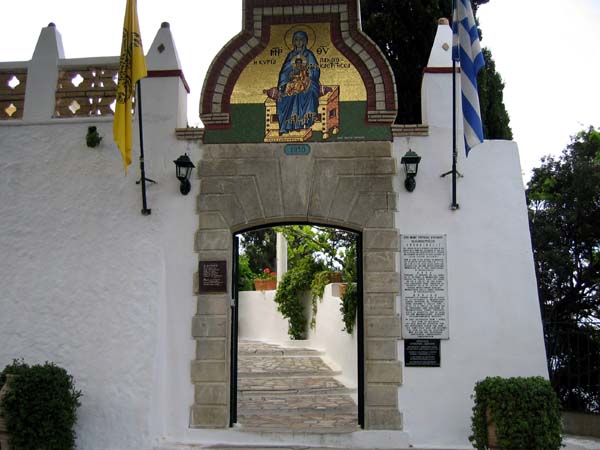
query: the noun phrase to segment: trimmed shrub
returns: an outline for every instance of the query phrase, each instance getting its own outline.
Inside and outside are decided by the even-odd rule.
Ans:
[[[75,389],[73,377],[67,374],[66,370],[48,362],[43,365],[37,365],[29,366],[22,361],[15,360],[12,365],[7,366],[0,377],[0,382],[4,384],[7,373],[16,375],[10,382],[10,388],[2,403],[3,416],[10,436],[9,443],[12,450],[70,450],[75,448],[75,435],[74,426],[76,422],[76,411],[80,404],[81,392]]]
[[[474,434],[468,438],[477,450],[488,450],[491,444],[488,440],[488,411],[490,421],[496,425],[497,445],[500,449],[510,450],[522,449],[531,450],[560,450],[562,441],[562,428],[560,408],[558,399],[549,381],[541,377],[515,378],[489,377],[475,384],[473,415],[471,428]]]

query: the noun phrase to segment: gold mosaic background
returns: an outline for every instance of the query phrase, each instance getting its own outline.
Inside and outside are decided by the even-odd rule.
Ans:
[[[325,86],[334,85],[340,85],[340,101],[366,101],[366,90],[359,73],[355,68],[331,43],[330,23],[310,23],[312,24],[272,25],[269,43],[263,52],[254,59],[243,71],[234,88],[231,99],[231,104],[251,104],[264,103],[267,96],[262,92],[276,86],[281,67],[292,47],[292,34],[299,29],[307,32],[309,39],[308,48],[312,51],[320,65],[320,83]]]

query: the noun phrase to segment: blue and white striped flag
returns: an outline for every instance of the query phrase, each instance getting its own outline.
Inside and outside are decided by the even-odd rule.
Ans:
[[[477,81],[477,75],[479,71],[485,64],[481,50],[477,28],[474,18],[470,0],[455,0],[453,15],[453,60],[460,63],[461,73],[462,101],[465,147],[467,155],[472,147],[483,142],[484,138],[480,109]]]

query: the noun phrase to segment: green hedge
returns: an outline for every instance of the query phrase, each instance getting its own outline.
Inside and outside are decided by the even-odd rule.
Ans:
[[[76,411],[80,403],[81,392],[75,389],[73,377],[67,374],[66,370],[48,362],[43,365],[37,365],[29,366],[22,361],[16,360],[12,364],[6,367],[0,376],[0,385],[6,381],[6,374],[15,374],[10,383],[10,388],[2,403],[3,416],[10,436],[9,443],[12,450],[69,450],[75,448],[75,435],[74,426],[76,422]]]
[[[473,413],[472,420],[472,429],[473,435],[468,438],[477,450],[485,450],[489,449],[486,412],[489,408],[492,420],[496,424],[498,444],[500,448],[507,450],[525,449],[530,450],[560,450],[562,441],[562,429],[561,416],[558,398],[549,382],[541,377],[513,378],[489,377],[475,384]]]

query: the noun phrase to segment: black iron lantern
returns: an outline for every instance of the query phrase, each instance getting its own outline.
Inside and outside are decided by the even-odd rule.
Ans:
[[[186,195],[190,192],[191,186],[189,179],[192,169],[196,167],[194,165],[186,153],[186,154],[179,156],[177,160],[173,161],[176,166],[176,175],[181,184],[180,185],[180,191],[182,195]]]
[[[409,149],[401,159],[401,163],[404,165],[406,174],[405,185],[406,191],[413,192],[416,186],[416,177],[418,170],[418,168],[421,158],[417,153]]]

